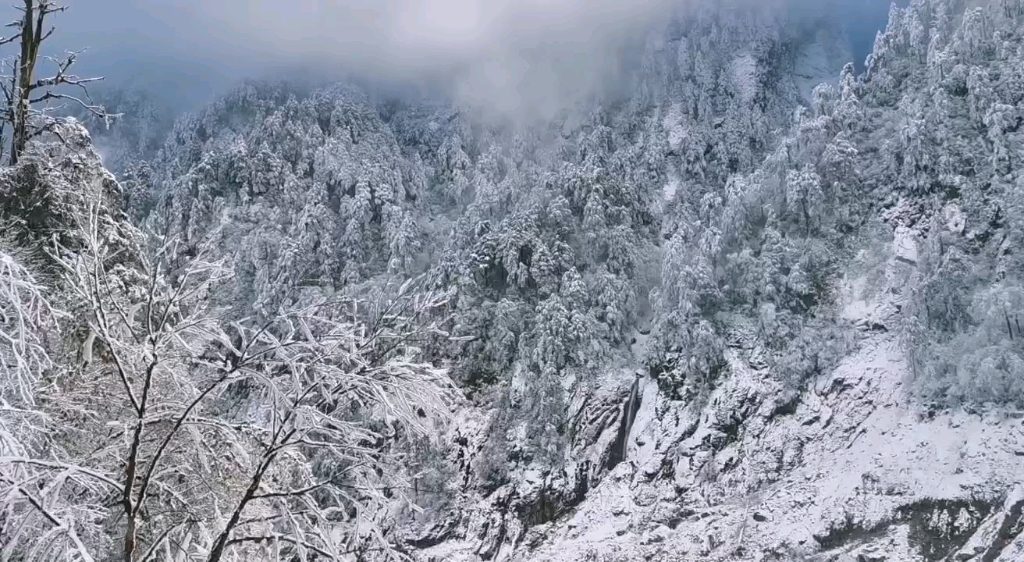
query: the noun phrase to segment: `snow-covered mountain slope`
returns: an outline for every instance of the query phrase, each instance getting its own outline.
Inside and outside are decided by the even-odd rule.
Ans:
[[[822,25],[816,29],[810,39],[802,43],[795,60],[793,75],[803,101],[809,105],[813,99],[813,89],[823,82],[834,86],[838,85],[837,70],[847,63],[853,61],[853,53],[840,27],[834,23],[830,26]]]
[[[553,528],[543,546],[516,559],[528,560],[791,560],[813,555],[819,560],[938,560],[970,538],[969,550],[984,560],[1020,560],[1024,538],[1005,544],[1020,531],[1024,456],[1024,419],[1018,415],[974,416],[962,413],[923,417],[906,394],[907,367],[893,330],[898,302],[872,302],[872,308],[849,302],[850,319],[865,330],[859,351],[845,359],[837,369],[792,399],[734,353],[732,360],[734,374],[712,394],[708,405],[698,409],[665,402],[649,391],[632,428],[627,457],[568,520]],[[992,535],[992,527],[1006,527],[1002,535]]]
[[[661,560],[668,561],[756,561],[833,560],[839,562],[941,560],[955,552],[952,560],[1020,561],[1024,555],[1024,471],[1024,415],[1008,413],[979,416],[963,412],[923,415],[906,389],[907,365],[896,331],[903,302],[897,293],[904,264],[893,251],[888,264],[890,284],[867,295],[863,278],[850,281],[844,290],[845,318],[859,329],[858,350],[802,393],[788,393],[756,366],[756,351],[739,342],[729,353],[732,374],[700,405],[667,401],[648,377],[638,377],[636,386],[628,391],[625,377],[607,381],[604,397],[615,418],[587,450],[595,461],[614,452],[613,431],[631,417],[624,456],[567,516],[525,530],[513,517],[502,517],[503,508],[530,504],[530,487],[510,488],[469,509],[462,523],[463,537],[423,550],[423,560],[504,560],[557,562]],[[543,474],[524,475],[536,493]],[[548,486],[573,484],[555,479]]]

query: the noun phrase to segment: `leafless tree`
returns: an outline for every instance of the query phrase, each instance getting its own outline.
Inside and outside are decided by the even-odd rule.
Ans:
[[[247,320],[225,323],[214,294],[231,273],[214,255],[212,243],[190,249],[173,240],[163,241],[127,260],[125,248],[146,246],[145,236],[127,226],[106,224],[102,213],[92,212],[82,216],[85,250],[55,249],[65,267],[66,285],[74,290],[75,316],[85,320],[90,334],[78,365],[64,374],[44,413],[65,430],[52,433],[44,457],[29,450],[5,452],[0,461],[0,509],[21,528],[0,536],[0,559],[10,552],[29,553],[25,561],[119,559],[126,562],[280,560],[399,560],[389,529],[409,483],[401,475],[401,439],[436,435],[455,392],[444,370],[421,361],[417,341],[441,323],[429,320],[444,302],[440,297],[417,295],[406,284],[385,307],[365,306],[358,301],[308,297],[260,325]]]
[[[54,75],[36,79],[36,71],[41,59],[40,48],[56,29],[48,23],[49,18],[68,9],[54,0],[21,0],[23,4],[14,6],[22,16],[6,26],[16,30],[12,36],[0,37],[0,46],[16,42],[19,46],[18,52],[0,62],[0,89],[4,96],[5,110],[0,125],[0,158],[3,150],[7,149],[6,127],[11,126],[10,153],[10,165],[16,164],[28,141],[51,129],[51,120],[46,118],[47,113],[58,111],[68,103],[75,104],[108,123],[109,115],[102,107],[92,102],[86,86],[103,78],[83,78],[72,73],[71,69],[81,52],[68,51],[63,57],[41,56],[56,67]],[[81,94],[75,95],[68,93],[68,88],[80,90]],[[64,102],[64,104],[51,105],[51,102]]]

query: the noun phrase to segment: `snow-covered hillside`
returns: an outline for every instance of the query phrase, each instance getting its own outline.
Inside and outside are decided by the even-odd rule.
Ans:
[[[1024,502],[1024,414],[1010,412],[974,415],[963,412],[924,415],[907,394],[907,365],[897,335],[899,301],[887,285],[875,295],[857,295],[855,279],[846,292],[847,319],[859,329],[859,350],[800,394],[789,395],[746,359],[752,351],[741,344],[729,355],[733,374],[716,389],[702,407],[664,400],[650,379],[640,378],[641,405],[630,430],[626,456],[570,515],[527,534],[521,550],[503,559],[540,561],[727,560],[787,561],[794,560],[878,561],[957,560],[1017,561],[1024,557],[1024,536],[1020,535]],[[441,549],[435,560],[455,559]],[[902,267],[893,255],[889,267]]]
[[[500,101],[446,82],[372,75],[243,82],[206,107],[180,117],[159,94],[112,90],[101,99],[129,115],[111,130],[23,110],[6,112],[24,144],[0,178],[0,561],[349,562],[697,562],[1024,562],[1024,192],[1024,0],[913,0],[893,7],[860,73],[840,10],[797,0],[675,0],[604,35],[600,62],[535,51],[517,57],[544,67],[530,76],[573,95],[536,111],[494,111],[523,96],[497,50],[466,58],[505,88]]]

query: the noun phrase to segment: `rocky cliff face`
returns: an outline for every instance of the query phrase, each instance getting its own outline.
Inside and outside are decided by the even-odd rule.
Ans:
[[[857,351],[803,393],[787,393],[758,367],[757,355],[740,334],[730,352],[731,373],[703,403],[673,403],[660,394],[654,381],[626,370],[607,378],[596,392],[574,407],[574,414],[585,419],[575,453],[575,469],[561,474],[521,473],[514,483],[457,510],[422,539],[424,561],[520,560],[525,561],[745,560],[768,561],[812,560],[844,562],[971,560],[1009,562],[1024,559],[1024,415],[927,414],[909,403],[906,363],[895,329],[902,309],[902,288],[914,268],[904,258],[908,240],[897,239],[884,269],[884,281],[869,286],[865,279],[846,279],[843,292],[844,316],[858,331]],[[464,421],[456,426],[467,459],[487,420],[483,412],[464,412]]]

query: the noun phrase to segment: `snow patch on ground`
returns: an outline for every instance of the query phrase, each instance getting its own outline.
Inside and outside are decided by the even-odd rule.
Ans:
[[[663,199],[663,204],[668,204],[675,200],[678,192],[681,186],[681,179],[677,171],[670,166],[668,167],[667,182],[664,186],[662,191]]]
[[[821,29],[812,41],[806,42],[798,52],[794,67],[794,78],[801,97],[807,103],[811,103],[813,90],[820,84],[825,83],[834,86],[838,85],[839,72],[847,62],[852,62],[853,56],[848,44],[832,31]]]
[[[758,66],[754,57],[749,53],[742,53],[733,59],[731,66],[731,72],[733,81],[739,93],[742,103],[749,104],[754,98],[758,92],[759,86]]]
[[[914,230],[904,226],[897,226],[894,233],[894,245],[893,250],[898,259],[909,264],[917,264],[918,260],[918,242],[917,244],[918,233]]]
[[[666,132],[670,150],[678,150],[686,136],[684,118],[681,104],[676,103],[671,105],[662,120],[662,125]]]

